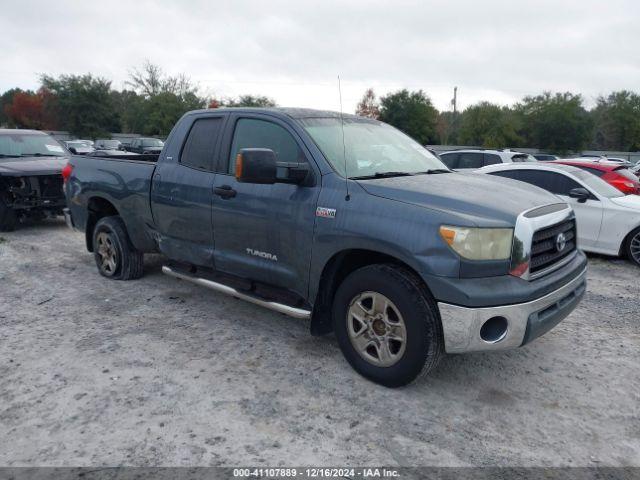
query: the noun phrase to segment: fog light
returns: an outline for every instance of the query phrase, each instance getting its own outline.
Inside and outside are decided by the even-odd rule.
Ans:
[[[480,336],[486,343],[496,343],[504,339],[507,333],[508,325],[507,319],[501,316],[496,316],[489,319],[483,324],[480,330]]]

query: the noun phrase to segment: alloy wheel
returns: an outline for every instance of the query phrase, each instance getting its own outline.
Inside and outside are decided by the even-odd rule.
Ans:
[[[352,345],[361,357],[372,365],[383,367],[388,367],[393,365],[401,359],[406,347],[407,336],[405,323],[399,310],[386,296],[377,292],[365,291],[353,298],[349,305],[347,316],[347,331]]]

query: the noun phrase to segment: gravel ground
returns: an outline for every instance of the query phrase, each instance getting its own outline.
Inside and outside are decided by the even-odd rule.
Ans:
[[[578,309],[552,332],[522,349],[501,353],[448,356],[431,376],[403,389],[389,390],[362,379],[346,364],[333,337],[311,338],[308,322],[292,319],[160,274],[162,257],[149,256],[144,279],[123,283],[99,277],[91,255],[85,250],[83,235],[69,231],[59,220],[0,235],[0,466],[67,466],[324,465],[457,466],[480,465],[540,466],[640,466],[640,284],[640,270],[621,260],[591,257],[588,292]]]

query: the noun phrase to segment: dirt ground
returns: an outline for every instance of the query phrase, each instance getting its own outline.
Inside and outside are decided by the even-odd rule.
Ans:
[[[68,466],[323,465],[456,466],[479,465],[539,466],[640,466],[640,269],[621,260],[591,256],[588,291],[579,308],[553,331],[524,348],[509,352],[448,356],[431,376],[403,389],[389,390],[361,378],[345,362],[333,337],[311,338],[308,322],[292,319],[161,274],[162,257],[148,257],[144,279],[124,283],[100,278],[82,236],[67,229],[61,221],[50,221],[0,235],[0,466]]]

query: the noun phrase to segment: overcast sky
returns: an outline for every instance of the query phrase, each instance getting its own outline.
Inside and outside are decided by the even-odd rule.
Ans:
[[[37,89],[39,74],[94,74],[112,79],[114,88],[122,88],[129,70],[149,59],[171,74],[185,73],[198,83],[202,95],[233,96],[244,93],[263,94],[274,98],[279,105],[339,109],[337,75],[341,76],[344,110],[352,112],[365,89],[371,85],[379,96],[399,88],[424,89],[439,110],[448,109],[454,86],[458,86],[460,108],[484,99],[508,105],[525,95],[545,90],[582,92],[589,106],[598,95],[617,89],[640,90],[640,0],[520,1],[333,1],[276,0],[256,1],[67,0],[47,1],[21,0],[0,0],[0,92],[15,86]]]

